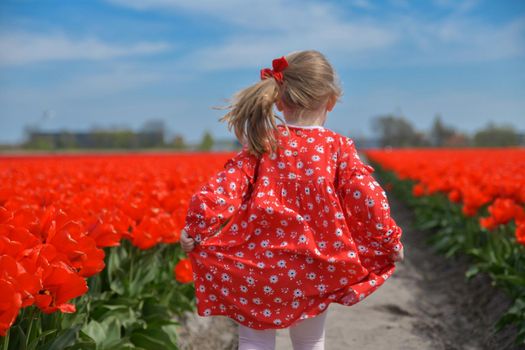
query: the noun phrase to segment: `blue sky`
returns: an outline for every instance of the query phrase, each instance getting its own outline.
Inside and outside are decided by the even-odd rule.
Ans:
[[[261,68],[270,67],[272,59],[296,50],[315,49],[323,52],[332,63],[340,78],[344,92],[341,102],[328,116],[326,127],[350,136],[372,135],[371,117],[388,113],[404,114],[420,131],[428,128],[438,112],[446,123],[468,133],[483,127],[491,120],[499,124],[508,123],[525,132],[525,0],[457,0],[412,1],[396,0],[375,1],[357,0],[352,1],[272,0],[259,1],[225,0],[218,1],[140,0],[71,1],[61,0],[1,0],[0,5],[0,142],[22,141],[24,125],[38,125],[45,130],[67,129],[86,130],[94,126],[127,126],[137,129],[149,118],[164,119],[171,133],[183,133],[189,142],[198,141],[206,128],[219,138],[232,136],[225,123],[217,122],[224,112],[211,107],[225,105],[224,100],[240,89],[256,82]]]

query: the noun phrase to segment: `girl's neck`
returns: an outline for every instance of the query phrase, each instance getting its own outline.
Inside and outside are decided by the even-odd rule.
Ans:
[[[287,125],[297,126],[302,127],[308,127],[312,126],[317,127],[322,127],[324,124],[326,119],[327,111],[326,109],[321,108],[314,111],[308,111],[308,113],[304,113],[304,110],[302,116],[298,116],[297,114],[292,111],[285,109],[283,111],[284,118]]]

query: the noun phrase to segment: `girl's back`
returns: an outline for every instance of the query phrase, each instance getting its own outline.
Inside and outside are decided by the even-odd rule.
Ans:
[[[212,223],[213,218],[231,215],[226,225],[215,236],[211,230],[197,239],[201,242],[189,256],[193,261],[199,315],[228,315],[240,323],[254,329],[285,328],[299,320],[316,316],[332,302],[351,305],[363,299],[377,289],[394,271],[395,266],[387,255],[394,245],[399,247],[400,228],[391,220],[384,191],[370,174],[374,169],[359,160],[352,140],[323,127],[307,127],[288,124],[288,131],[284,125],[278,125],[276,137],[279,147],[274,151],[255,158],[245,147],[225,165],[224,171],[218,174],[192,199],[185,229],[189,232],[196,232],[195,226],[218,228],[219,222]]]

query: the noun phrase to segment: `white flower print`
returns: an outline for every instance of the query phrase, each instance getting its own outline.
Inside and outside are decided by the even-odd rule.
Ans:
[[[260,242],[261,247],[265,248],[269,246],[269,240],[267,239]]]
[[[253,277],[249,276],[245,278],[247,279],[246,280],[248,284],[253,285],[254,285],[255,281],[255,279]]]
[[[264,316],[269,317],[270,317],[272,313],[270,309],[264,309],[263,314]]]
[[[208,308],[204,310],[204,315],[206,316],[210,316],[211,314],[211,309]]]
[[[316,140],[312,137],[308,137],[307,140],[308,143],[312,143]]]
[[[216,295],[212,294],[211,293],[208,297],[210,301],[216,301],[217,299]]]
[[[304,165],[305,164],[301,161],[298,161],[296,165],[298,169],[302,169]]]
[[[229,289],[225,287],[222,287],[221,289],[221,293],[226,296],[229,295]]]
[[[313,169],[309,168],[310,169],[306,169],[306,175],[310,176],[313,175],[314,171]]]
[[[310,272],[307,274],[307,278],[311,280],[315,279],[316,277],[316,276],[315,272]]]
[[[279,325],[283,322],[279,319],[274,319],[273,323],[277,325]]]
[[[295,289],[293,293],[294,295],[294,297],[301,297],[303,295],[303,291],[300,289]]]
[[[242,292],[247,292],[248,290],[248,289],[245,285],[241,285],[240,288]]]
[[[294,269],[290,269],[288,272],[288,276],[291,278],[295,278],[296,276],[296,270]]]
[[[265,254],[267,258],[271,258],[275,255],[274,254],[271,250],[267,250],[266,252],[265,250]]]
[[[335,235],[339,237],[343,235],[343,230],[341,228],[337,228],[335,232]]]
[[[371,198],[367,198],[366,201],[365,200],[367,206],[369,207],[373,207],[375,203],[373,199]]]
[[[292,308],[296,309],[300,306],[300,302],[298,301],[293,301],[291,305],[292,307]]]
[[[278,266],[282,268],[286,267],[286,261],[281,259],[281,261],[280,259],[277,263]]]
[[[306,235],[300,235],[299,239],[299,243],[306,243],[308,240]]]
[[[273,283],[277,283],[278,279],[278,276],[276,275],[272,275],[270,278],[270,282]]]
[[[242,297],[241,298],[240,296],[239,301],[242,303],[240,304],[247,305],[248,301],[246,298]]]
[[[250,242],[248,245],[248,249],[252,250],[255,249],[256,245],[254,242]]]
[[[287,165],[283,162],[278,162],[278,168],[280,169],[284,169],[286,166]]]
[[[284,152],[286,156],[291,156],[292,155],[292,151],[290,150],[285,150],[285,152]]]
[[[244,316],[239,314],[238,313],[237,318],[238,320],[242,322],[243,321],[245,320]]]
[[[348,278],[344,277],[340,278],[340,283],[341,285],[345,285],[348,284]]]
[[[265,267],[265,263],[261,261],[260,261],[258,262],[257,263],[257,267],[260,267],[258,268],[263,269]]]
[[[269,286],[264,286],[263,289],[264,293],[267,294],[271,294],[273,293],[273,289]]]
[[[256,297],[258,298],[253,298],[252,300],[254,304],[259,305],[262,303],[260,298]]]
[[[313,155],[312,158],[312,160],[316,162],[320,160],[320,156],[318,155]]]

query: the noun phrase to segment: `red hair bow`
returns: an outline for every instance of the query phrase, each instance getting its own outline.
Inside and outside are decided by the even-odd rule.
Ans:
[[[272,63],[273,70],[269,68],[263,68],[260,72],[261,80],[263,80],[269,77],[273,77],[278,83],[282,83],[283,79],[283,75],[282,71],[287,67],[288,67],[288,63],[285,57],[283,56],[281,57],[273,60]]]

